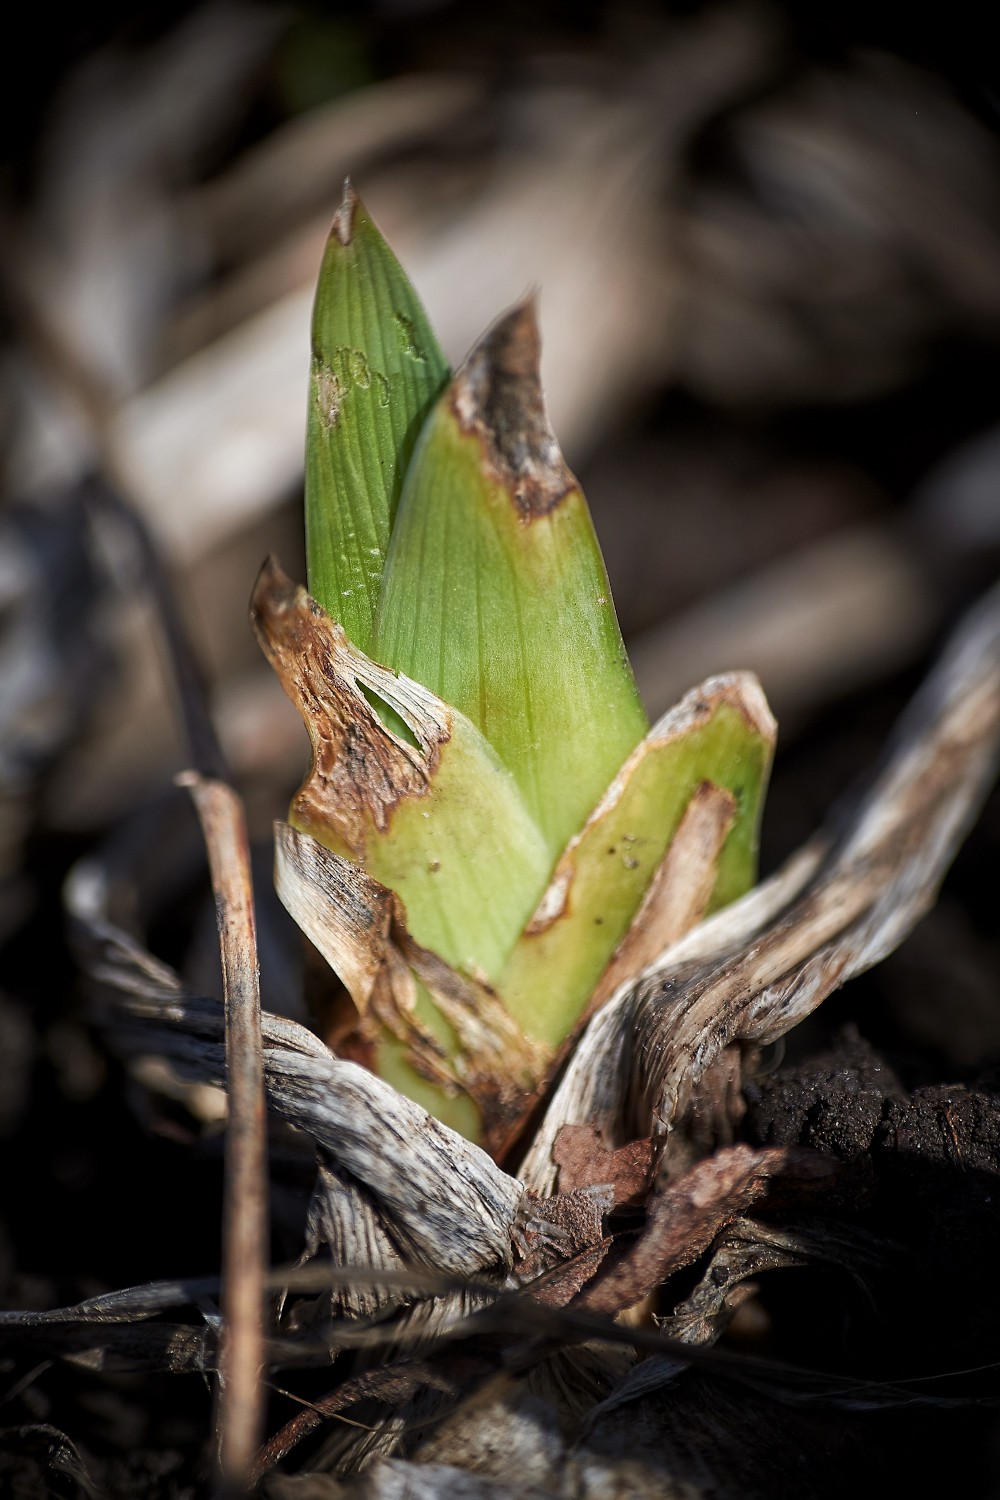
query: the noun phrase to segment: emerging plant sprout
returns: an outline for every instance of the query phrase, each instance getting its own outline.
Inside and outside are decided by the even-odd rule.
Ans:
[[[258,581],[252,605],[258,637],[309,730],[314,760],[277,840],[277,888],[290,911],[335,970],[349,998],[332,1040],[447,1122],[496,1151],[502,1149],[582,1018],[688,925],[744,892],[754,882],[758,822],[773,749],[774,724],[756,680],[743,672],[709,680],[650,730],[633,681],[586,502],[549,426],[539,380],[539,339],[534,307],[527,301],[499,319],[452,379],[416,294],[349,185],[327,244],[315,303],[306,467],[307,594],[269,562]]]

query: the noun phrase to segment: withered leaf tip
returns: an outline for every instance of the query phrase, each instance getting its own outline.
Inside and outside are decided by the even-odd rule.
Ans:
[[[526,521],[548,514],[577,483],[561,452],[547,415],[540,377],[541,344],[535,296],[530,295],[498,320],[474,349],[454,380],[452,402],[461,427],[480,436],[486,457],[502,481],[511,489],[518,511]]]
[[[354,189],[349,176],[345,176],[341,203],[333,218],[331,232],[343,247],[349,246],[353,240],[355,215],[361,200]]]

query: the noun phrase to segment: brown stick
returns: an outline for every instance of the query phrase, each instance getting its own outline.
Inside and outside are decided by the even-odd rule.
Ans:
[[[223,1326],[217,1418],[218,1447],[223,1495],[245,1494],[263,1425],[264,1391],[260,1376],[264,1358],[263,1304],[268,1255],[265,1110],[256,929],[247,835],[241,800],[227,784],[186,771],[176,780],[190,789],[205,836],[218,919],[225,1000],[225,1032],[229,1113],[226,1141],[223,1210],[222,1298]]]

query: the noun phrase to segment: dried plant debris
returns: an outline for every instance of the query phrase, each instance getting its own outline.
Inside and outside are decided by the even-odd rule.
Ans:
[[[643,1229],[635,1243],[582,1293],[579,1304],[591,1311],[617,1313],[639,1302],[680,1268],[694,1261],[732,1220],[769,1194],[774,1181],[789,1177],[793,1186],[806,1189],[829,1178],[837,1167],[821,1154],[780,1147],[758,1152],[743,1144],[721,1149],[676,1180],[663,1182],[652,1196]]]
[[[97,1500],[100,1494],[76,1445],[59,1429],[51,1424],[39,1422],[0,1430],[0,1487],[4,1493],[16,1497],[59,1495],[69,1497],[73,1500]]]
[[[868,1276],[891,1265],[897,1258],[881,1238],[824,1214],[810,1220],[799,1215],[783,1227],[744,1217],[735,1218],[713,1244],[697,1283],[657,1323],[664,1333],[685,1343],[711,1344],[722,1334],[743,1302],[757,1293],[756,1278],[781,1268],[829,1265],[853,1279],[862,1295],[868,1295]],[[619,1386],[611,1399],[617,1404],[676,1376],[677,1359],[644,1360]]]
[[[730,1320],[753,1276],[787,1265],[833,1264],[861,1288],[886,1271],[888,1248],[835,1216],[846,1203],[866,1202],[871,1180],[834,1138],[803,1141],[789,1130],[769,1144],[724,1147],[684,1170],[671,1145],[699,1079],[742,1044],[774,1040],[839,984],[892,950],[926,909],[993,773],[1000,741],[1000,590],[973,610],[912,705],[872,786],[784,870],[652,959],[641,979],[621,986],[586,1026],[517,1178],[364,1068],[336,1056],[306,1028],[264,1012],[261,1035],[268,1108],[313,1140],[319,1160],[304,1266],[284,1274],[288,1289],[265,1346],[271,1364],[316,1362],[364,1340],[367,1365],[334,1379],[331,1394],[269,1443],[257,1462],[261,1474],[335,1413],[361,1414],[367,1430],[338,1427],[327,1458],[341,1473],[376,1459],[357,1481],[331,1481],[330,1494],[411,1493],[432,1473],[440,1495],[464,1495],[473,1481],[503,1495],[520,1448],[475,1458],[501,1408],[523,1425],[524,1458],[539,1444],[559,1461],[523,1474],[546,1494],[595,1494],[630,1454],[629,1494],[729,1494],[739,1427],[727,1407],[725,1444],[712,1454],[691,1436],[728,1402],[712,1371],[757,1384],[757,1399],[867,1406],[952,1398],[889,1385],[876,1388],[741,1362],[707,1347]],[[131,1055],[155,1053],[188,1079],[224,1081],[223,1016],[219,1003],[187,993],[178,978],[108,920],[101,867],[79,866],[67,892],[79,942],[109,1030]],[[199,1369],[217,1360],[214,1292],[138,1290],[112,1303],[49,1314],[6,1314],[5,1327],[88,1359]],[[572,1346],[592,1339],[659,1357],[640,1366],[617,1354],[587,1396],[570,1399],[553,1359],[590,1360]],[[352,921],[392,937],[398,913],[362,902],[343,914],[340,962],[350,968]],[[608,1320],[666,1282],[664,1334]],[[951,1149],[961,1151],[968,1132],[961,1108],[933,1099],[924,1112],[952,1122]],[[204,1325],[149,1321],[180,1297],[204,1309]],[[754,1474],[760,1451],[749,1457],[741,1495],[783,1494],[779,1483]],[[905,1134],[910,1117],[900,1103],[883,1112],[880,1129]],[[567,1455],[566,1423],[584,1445]],[[764,1094],[758,1086],[750,1118],[760,1120]],[[360,963],[358,984],[381,982]],[[320,1303],[304,1301],[308,1276]],[[641,1435],[660,1433],[656,1454]]]
[[[606,1150],[601,1143],[599,1132],[590,1125],[569,1126],[560,1131],[553,1148],[553,1158],[559,1169],[559,1189],[561,1193],[572,1193],[575,1189],[592,1184],[607,1184],[612,1188],[614,1208],[640,1205],[648,1194],[654,1169],[659,1157],[658,1143],[649,1138],[630,1142],[613,1151]]]

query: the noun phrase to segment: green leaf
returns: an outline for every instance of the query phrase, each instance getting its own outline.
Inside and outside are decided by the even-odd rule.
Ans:
[[[423,430],[407,475],[387,558],[379,604],[374,655],[424,684],[476,724],[511,770],[554,860],[583,822],[647,726],[618,627],[605,569],[584,497],[560,452],[547,418],[538,376],[539,338],[533,305],[527,302],[503,318],[479,344],[435,407]]]
[[[314,304],[305,475],[306,541],[310,590],[363,651],[371,646],[376,603],[392,526],[407,465],[423,420],[448,377],[448,368],[418,299],[401,267],[348,182],[326,246]]]
[[[497,983],[508,1011],[527,1036],[555,1048],[569,1035],[618,945],[626,933],[693,797],[705,783],[731,792],[736,812],[718,860],[707,910],[715,910],[748,890],[755,880],[758,825],[773,752],[775,725],[756,679],[745,673],[710,679],[661,719],[630,757],[583,828],[561,857],[545,895]]]

